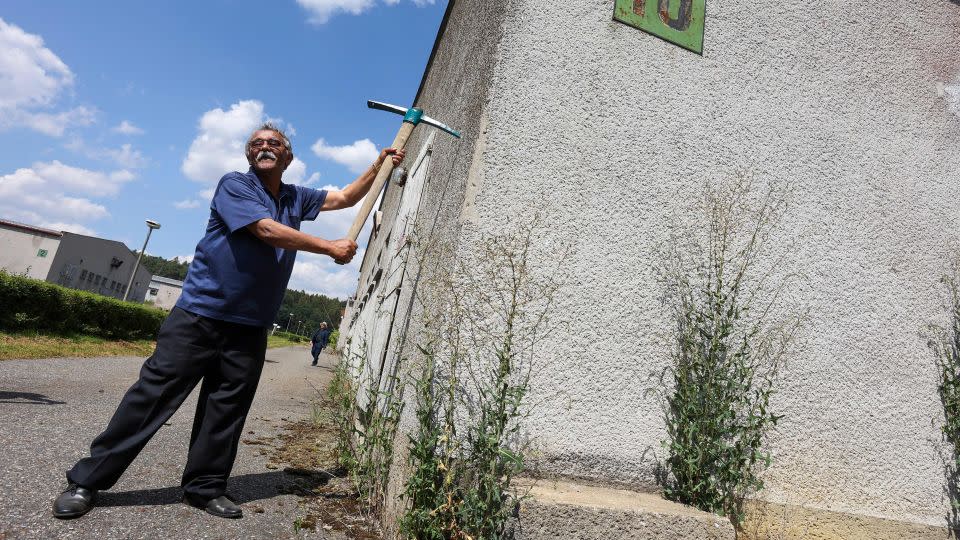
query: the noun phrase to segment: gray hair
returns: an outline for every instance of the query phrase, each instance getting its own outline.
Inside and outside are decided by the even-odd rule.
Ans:
[[[253,134],[259,131],[267,130],[275,132],[279,135],[288,151],[292,153],[292,145],[283,130],[271,122],[267,121],[255,129],[248,140],[248,145],[253,136]]]

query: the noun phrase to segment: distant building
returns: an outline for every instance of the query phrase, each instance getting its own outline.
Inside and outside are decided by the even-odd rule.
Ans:
[[[122,299],[137,255],[121,242],[62,231],[54,231],[0,219],[0,269],[13,274],[18,274],[72,288]],[[128,299],[135,300],[145,298],[151,278],[151,273],[142,266],[138,268]]]
[[[60,245],[63,234],[61,232],[8,221],[0,220],[0,268],[10,273],[24,275],[31,278],[43,280],[47,279],[54,257]]]
[[[178,280],[159,276],[153,276],[150,281],[146,296],[144,301],[153,303],[154,306],[169,311],[174,307],[182,291],[183,282]]]

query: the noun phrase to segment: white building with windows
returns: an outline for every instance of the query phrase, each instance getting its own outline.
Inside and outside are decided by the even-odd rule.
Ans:
[[[144,301],[150,303],[159,308],[169,311],[174,307],[182,292],[183,282],[178,280],[173,279],[160,276],[152,276]]]
[[[106,296],[122,299],[137,257],[126,245],[118,241],[104,239],[63,231],[55,231],[0,219],[0,269],[12,274],[18,274],[75,289],[87,291]],[[137,270],[128,299],[141,299],[146,296],[151,278],[151,273],[141,265]]]

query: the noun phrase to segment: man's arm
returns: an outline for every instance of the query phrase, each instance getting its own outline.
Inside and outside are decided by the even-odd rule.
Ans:
[[[342,190],[332,190],[328,192],[320,211],[335,210],[354,206],[358,202],[367,194],[382,164],[387,156],[392,156],[394,166],[399,165],[405,156],[404,150],[397,150],[393,148],[385,148],[380,154],[373,164],[352,182]]]
[[[266,217],[246,226],[247,229],[259,239],[272,246],[280,248],[306,251],[331,256],[338,264],[345,264],[351,260],[357,251],[357,244],[349,239],[327,240],[307,234],[282,224]]]

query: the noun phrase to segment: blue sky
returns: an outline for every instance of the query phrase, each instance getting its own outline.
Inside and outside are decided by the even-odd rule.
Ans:
[[[406,106],[413,101],[446,5],[444,0],[275,0],[268,2],[230,0],[135,2],[117,0],[89,2],[32,0],[8,3],[0,9],[0,145],[0,218],[119,240],[138,250],[146,233],[145,218],[159,221],[163,227],[152,235],[147,252],[166,257],[191,255],[207,221],[210,192],[225,171],[246,168],[241,146],[253,126],[268,118],[279,122],[290,131],[297,160],[286,173],[285,180],[317,187],[346,185],[375,155],[376,151],[391,142],[401,118],[365,107],[368,98]],[[353,294],[361,252],[352,264],[342,268],[323,257],[300,252],[290,287],[342,297]],[[325,214],[302,230],[327,238],[343,236],[355,213],[347,210]]]

